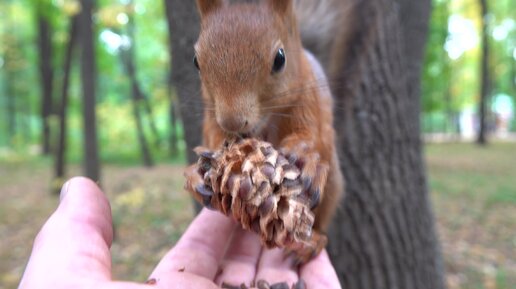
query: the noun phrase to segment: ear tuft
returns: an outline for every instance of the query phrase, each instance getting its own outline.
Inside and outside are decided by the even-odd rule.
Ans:
[[[223,0],[197,0],[197,6],[199,13],[201,17],[202,18],[209,14],[210,13],[219,9],[225,5],[225,1]]]
[[[293,0],[267,0],[267,2],[271,9],[275,12],[282,16],[290,15],[293,11]]]

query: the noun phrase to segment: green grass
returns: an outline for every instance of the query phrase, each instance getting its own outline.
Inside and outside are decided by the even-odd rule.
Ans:
[[[429,145],[426,151],[428,161],[430,186],[436,194],[445,194],[449,197],[459,198],[484,202],[487,207],[501,204],[516,205],[516,148],[515,144],[495,143],[486,148],[473,145],[461,144],[451,144]]]
[[[444,250],[450,288],[510,288],[508,284],[516,284],[516,267],[513,261],[516,257],[516,241],[514,233],[516,229],[516,143],[494,143],[482,148],[473,144],[454,143],[450,144],[427,144],[425,153],[427,162],[429,185],[438,223],[439,231]]]

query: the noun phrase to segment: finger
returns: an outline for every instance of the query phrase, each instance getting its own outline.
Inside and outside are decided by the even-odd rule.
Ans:
[[[335,289],[341,288],[337,275],[333,266],[329,258],[326,250],[323,250],[318,256],[311,261],[300,268],[300,274],[302,279],[306,282],[307,288]]]
[[[216,284],[220,285],[223,283],[234,285],[239,285],[243,283],[250,285],[256,274],[256,269],[262,248],[260,241],[256,233],[242,229],[240,226],[235,231],[235,232],[232,240],[221,266],[221,271],[216,280]]]
[[[20,287],[24,288],[29,279],[37,286],[31,288],[47,288],[43,286],[52,280],[60,280],[64,276],[71,278],[87,277],[93,280],[109,280],[111,276],[110,270],[111,262],[109,250],[112,240],[112,223],[110,206],[106,197],[93,182],[85,178],[75,178],[68,181],[63,187],[61,200],[58,208],[42,228],[35,240],[32,253]]]
[[[220,213],[204,209],[192,223],[173,249],[169,251],[158,265],[150,277],[159,279],[173,272],[184,271],[204,277],[210,280],[214,279],[219,267],[219,265],[236,226],[235,222]]]
[[[261,258],[258,265],[258,269],[257,273],[256,280],[264,280],[272,284],[283,282],[286,282],[290,286],[298,281],[298,276],[296,268],[294,266],[294,261],[292,257],[285,257],[285,252],[281,249],[277,248],[275,249],[263,250]]]

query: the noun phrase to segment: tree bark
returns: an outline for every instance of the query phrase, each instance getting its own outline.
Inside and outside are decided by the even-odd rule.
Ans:
[[[71,20],[68,41],[66,48],[63,71],[64,75],[62,83],[61,94],[61,98],[59,102],[58,114],[59,120],[59,129],[57,145],[55,152],[56,155],[55,160],[55,185],[53,189],[57,195],[65,179],[65,163],[66,147],[67,125],[68,92],[69,87],[73,54],[77,39],[78,21],[79,21],[78,16],[73,16]]]
[[[178,146],[178,142],[179,138],[177,129],[178,123],[178,116],[177,107],[178,103],[177,98],[172,95],[172,88],[170,84],[169,86],[169,94],[171,97],[171,101],[169,109],[170,125],[169,135],[170,147],[170,155],[174,157],[178,155],[179,151]]]
[[[96,112],[95,114],[96,100],[96,64],[92,15],[94,4],[94,0],[81,0],[82,8],[79,18],[82,54],[81,55],[81,76],[83,99],[84,142],[84,168],[86,176],[95,181],[99,181],[100,177],[100,168],[97,143]]]
[[[352,24],[355,28],[348,42],[348,54],[340,65],[340,80],[345,84],[334,87],[337,109],[335,120],[339,143],[342,170],[346,180],[346,195],[336,216],[336,221],[329,232],[331,256],[344,288],[445,288],[441,255],[426,183],[420,136],[420,74],[430,8],[430,0],[419,1],[403,0],[396,1],[377,0],[360,2],[355,8],[356,21]]]
[[[193,47],[198,37],[200,28],[199,19],[195,5],[195,1],[173,0],[165,0],[166,13],[170,37],[169,39],[170,55],[172,62],[172,70],[170,76],[170,83],[174,84],[179,101],[181,117],[185,133],[185,139],[187,146],[187,159],[189,163],[195,162],[197,158],[192,149],[201,144],[201,135],[202,103],[200,93],[200,82],[196,69],[192,63],[194,52]]]
[[[490,82],[489,59],[489,48],[488,29],[488,25],[487,21],[488,13],[487,0],[480,0],[481,11],[482,35],[482,45],[481,68],[481,87],[479,103],[478,109],[479,123],[478,134],[476,142],[480,145],[487,145],[487,124],[486,120],[487,116],[487,103],[490,93]]]
[[[141,100],[142,98],[144,110],[147,115],[150,129],[154,137],[156,147],[160,147],[159,146],[161,142],[161,137],[155,121],[153,110],[147,94],[143,92],[140,87]],[[135,81],[137,81],[136,74],[135,76]]]
[[[194,163],[198,158],[192,149],[200,145],[202,141],[202,122],[201,124],[203,108],[201,97],[199,76],[192,62],[195,53],[193,48],[199,34],[200,28],[199,19],[195,5],[195,1],[173,0],[165,0],[165,5],[169,31],[169,47],[170,57],[172,61],[172,68],[169,81],[175,88],[179,102],[181,117],[187,150],[186,154],[188,163]],[[199,203],[193,200],[195,211],[198,212],[202,209]],[[172,107],[177,103],[171,102]],[[170,112],[176,108],[171,107]]]
[[[52,98],[53,88],[53,71],[52,62],[53,52],[51,35],[52,37],[52,31],[49,22],[44,16],[40,14],[38,18],[39,39],[38,40],[40,63],[39,62],[40,73],[42,98],[41,105],[42,131],[42,151],[45,155],[49,154],[51,149],[50,138],[50,131],[49,118],[52,113],[52,108],[53,102]],[[41,13],[41,11],[37,12]]]
[[[133,82],[138,88],[138,98],[141,103],[144,110],[148,117],[150,130],[154,136],[156,146],[159,146],[161,139],[156,123],[154,119],[154,115],[152,107],[150,103],[148,95],[142,90],[137,79],[136,65],[134,59],[136,59],[135,44],[136,43],[134,17],[130,13],[129,18],[127,25],[127,32],[128,36],[132,43],[128,52],[129,58],[126,60],[130,61],[134,71],[131,77]],[[133,1],[128,1],[126,5],[133,5]]]

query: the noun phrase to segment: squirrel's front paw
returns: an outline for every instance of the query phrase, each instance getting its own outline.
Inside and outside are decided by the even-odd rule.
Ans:
[[[207,208],[211,208],[211,203],[212,197],[214,193],[210,187],[205,185],[203,178],[204,172],[202,172],[202,166],[203,165],[199,166],[196,164],[190,166],[185,170],[184,175],[187,181],[184,188],[191,193],[195,200],[197,201]]]
[[[314,231],[311,238],[308,242],[301,244],[297,244],[297,246],[289,248],[285,251],[285,256],[293,256],[296,265],[300,265],[304,264],[308,262],[314,258],[319,255],[319,254],[326,246],[328,241],[327,236],[323,234],[316,231]]]
[[[314,209],[320,202],[322,192],[323,193],[326,182],[329,169],[328,165],[320,161],[320,157],[318,153],[312,150],[305,144],[301,143],[290,149],[283,148],[280,150],[291,163],[295,163],[297,167],[301,169],[301,173],[300,177],[302,180],[305,193],[309,200],[311,209]]]

